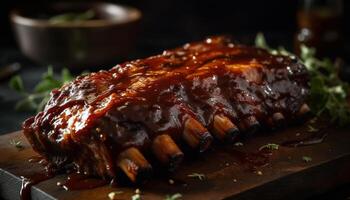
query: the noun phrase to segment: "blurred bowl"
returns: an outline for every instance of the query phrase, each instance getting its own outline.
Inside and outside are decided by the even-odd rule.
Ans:
[[[71,68],[93,66],[109,63],[130,53],[135,45],[141,17],[140,11],[134,8],[110,3],[105,3],[98,2],[94,3],[58,3],[45,6],[28,7],[15,9],[11,12],[10,17],[13,27],[20,49],[26,56],[35,61],[45,64],[51,64],[70,67]],[[93,12],[94,17],[88,20],[78,21],[69,21],[57,23],[52,17],[65,13],[69,13],[88,12]]]

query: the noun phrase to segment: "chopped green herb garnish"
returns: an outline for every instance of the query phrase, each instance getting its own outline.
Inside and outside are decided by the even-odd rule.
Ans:
[[[114,200],[116,199],[116,196],[125,193],[122,191],[112,191],[114,192],[110,192],[108,195],[109,199]]]
[[[301,54],[300,58],[306,67],[310,75],[310,94],[309,103],[311,110],[316,116],[326,116],[330,118],[332,123],[342,126],[346,125],[350,123],[350,107],[348,101],[347,101],[349,93],[349,84],[343,81],[339,77],[339,63],[334,63],[327,59],[319,59],[315,57],[316,53],[316,49],[301,45]],[[275,54],[291,56],[295,56],[282,47],[275,49],[271,49],[266,42],[264,35],[262,33],[258,33],[256,37],[255,44],[258,47],[268,50],[270,53]]]
[[[21,111],[34,111],[38,112],[42,110],[49,99],[51,90],[61,87],[64,84],[70,81],[74,78],[71,74],[68,69],[64,68],[61,72],[61,76],[57,78],[54,75],[53,70],[50,65],[47,72],[43,74],[40,82],[38,82],[34,89],[34,91],[30,92],[25,91],[23,81],[20,76],[16,75],[17,76],[12,77],[9,83],[9,87],[16,91],[24,97],[15,104],[15,109]]]
[[[270,143],[265,145],[264,145],[259,148],[259,152],[260,151],[264,149],[274,150],[278,150],[279,149],[279,145],[277,144]]]
[[[320,130],[310,125],[308,125],[308,132],[317,132]]]
[[[303,156],[302,159],[303,161],[307,162],[311,162],[312,160],[312,158],[307,156]]]
[[[237,142],[233,144],[235,145],[233,146],[237,146],[237,147],[245,145],[241,142]]]
[[[163,200],[177,200],[182,198],[182,195],[179,193],[175,193],[177,194],[170,195],[166,195],[165,199]]]
[[[136,189],[135,192],[135,193],[132,197],[131,199],[134,200],[141,200],[141,193],[140,189]]]
[[[66,13],[54,16],[49,19],[49,22],[52,24],[61,24],[69,22],[80,22],[90,20],[94,18],[95,16],[95,12],[92,10],[87,10],[87,11],[79,13]]]
[[[141,200],[141,195],[139,194],[135,194],[130,198],[133,200]]]
[[[12,145],[18,149],[23,149],[23,146],[21,141],[19,140],[11,139],[10,142],[11,146]]]
[[[203,180],[207,177],[203,174],[197,173],[193,173],[188,175],[187,176],[191,178],[196,178],[202,181]]]

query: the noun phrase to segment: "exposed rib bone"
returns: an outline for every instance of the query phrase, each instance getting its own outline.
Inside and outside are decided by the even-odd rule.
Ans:
[[[182,152],[170,136],[166,134],[164,134],[156,137],[153,141],[152,148],[153,152],[159,161],[161,161],[163,164],[168,165],[169,169],[172,170],[176,168],[181,162],[183,159],[184,154]]]
[[[286,121],[285,122],[285,118],[284,115],[280,112],[275,112],[267,121],[267,125],[271,128],[277,128],[282,127],[284,126]]]
[[[237,127],[230,119],[223,115],[215,115],[213,121],[213,127],[212,125],[213,132],[217,138],[223,141],[226,140],[233,141],[238,135],[239,131]]]
[[[183,137],[187,143],[187,144],[193,148],[198,148],[199,152],[202,152],[206,150],[210,145],[213,139],[211,135],[208,131],[200,122],[195,119],[191,117],[189,117],[185,122],[184,126]]]
[[[259,130],[260,126],[260,124],[256,118],[257,117],[251,116],[248,117],[241,121],[240,126],[242,131],[246,132],[249,135],[253,134]]]
[[[299,117],[300,116],[304,116],[310,113],[311,109],[309,107],[305,102],[300,108],[298,112]]]
[[[122,152],[119,156],[117,163],[117,164],[121,169],[129,178],[132,182],[138,182],[138,181],[147,179],[151,174],[152,168],[148,161],[145,158],[138,149],[134,147],[130,147]]]

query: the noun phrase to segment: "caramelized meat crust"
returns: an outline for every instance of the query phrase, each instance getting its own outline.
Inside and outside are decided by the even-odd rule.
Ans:
[[[308,75],[304,66],[297,59],[278,55],[273,55],[262,49],[234,44],[227,37],[213,37],[200,42],[186,44],[173,50],[165,51],[162,54],[117,65],[108,71],[101,71],[78,77],[73,81],[51,92],[51,97],[43,111],[25,121],[23,125],[24,133],[36,151],[58,167],[73,163],[78,172],[109,178],[115,177],[118,171],[124,172],[131,181],[143,180],[151,168],[148,156],[151,152],[165,166],[174,169],[181,161],[183,154],[180,143],[200,152],[206,150],[210,145],[213,138],[224,141],[230,140],[256,132],[262,127],[273,128],[287,122],[291,122],[299,118],[309,110],[305,103],[308,93]]]

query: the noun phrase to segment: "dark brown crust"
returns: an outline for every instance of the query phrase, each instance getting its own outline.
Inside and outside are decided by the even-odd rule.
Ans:
[[[63,165],[72,162],[83,172],[104,177],[114,177],[116,172],[116,161],[120,152],[131,146],[138,148],[142,152],[150,151],[153,138],[161,134],[169,134],[177,143],[182,141],[185,122],[189,118],[197,120],[204,127],[196,133],[200,142],[212,136],[205,129],[212,127],[213,116],[217,114],[224,115],[234,123],[240,129],[243,134],[252,127],[271,126],[271,119],[274,113],[280,113],[285,121],[293,121],[298,117],[297,113],[308,95],[308,76],[305,68],[298,60],[283,56],[275,56],[262,49],[233,44],[225,37],[213,37],[201,42],[187,44],[174,50],[164,52],[160,55],[124,63],[116,66],[108,71],[101,71],[80,77],[58,89],[52,91],[50,99],[44,110],[26,121],[23,125],[24,133],[35,150],[58,165]],[[65,161],[58,163],[54,158]],[[254,124],[249,124],[252,120],[256,120]],[[207,143],[205,148],[211,144]]]

